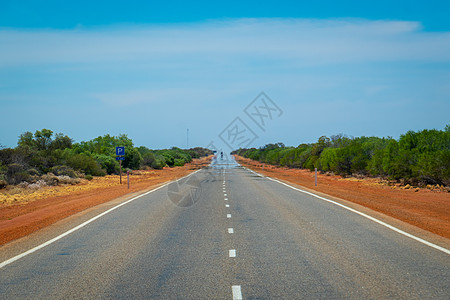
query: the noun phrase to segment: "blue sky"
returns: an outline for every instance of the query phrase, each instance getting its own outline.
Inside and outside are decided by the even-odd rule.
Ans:
[[[77,141],[88,140],[100,135],[126,133],[139,145],[157,148],[186,145],[186,128],[190,129],[189,146],[206,146],[211,142],[224,148],[220,135],[238,116],[256,135],[251,147],[279,141],[289,145],[316,141],[319,136],[343,133],[354,136],[398,136],[406,131],[430,128],[442,129],[449,123],[450,99],[450,7],[449,1],[378,1],[374,3],[359,1],[285,1],[269,2],[255,1],[218,3],[210,1],[131,1],[79,1],[67,3],[60,1],[0,1],[0,145],[15,147],[19,133],[46,128],[65,133]],[[263,90],[283,113],[268,120],[262,130],[244,111]]]

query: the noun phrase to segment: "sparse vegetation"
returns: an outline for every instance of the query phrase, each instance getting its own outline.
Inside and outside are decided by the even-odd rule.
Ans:
[[[49,186],[61,184],[78,184],[82,178],[90,180],[95,176],[103,176],[107,174],[119,174],[119,164],[116,159],[115,148],[119,146],[124,146],[126,150],[122,166],[124,170],[136,170],[142,168],[162,169],[166,166],[182,166],[186,163],[191,162],[192,158],[197,158],[211,154],[209,150],[202,148],[195,148],[187,150],[183,150],[175,147],[170,149],[160,150],[151,150],[145,147],[134,147],[132,140],[126,135],[113,136],[109,135],[100,136],[92,140],[78,143],[74,143],[72,139],[61,133],[54,134],[50,129],[42,129],[34,133],[26,132],[19,136],[17,148],[0,148],[0,188],[4,188],[8,185],[20,185],[24,188],[35,189],[44,186]]]
[[[315,144],[302,144],[297,147],[286,147],[283,143],[268,144],[260,148],[240,149],[232,153],[268,164],[313,170],[317,167],[319,171],[345,176],[377,176],[396,181],[405,185],[426,187],[428,185],[450,185],[450,128],[448,124],[444,130],[424,130],[416,132],[410,131],[403,135],[397,140],[390,137],[386,138],[370,137],[351,137],[341,134],[330,137],[321,136]]]

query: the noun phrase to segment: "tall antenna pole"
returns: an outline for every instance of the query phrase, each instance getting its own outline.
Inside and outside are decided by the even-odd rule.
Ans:
[[[189,128],[187,128],[187,149],[189,149]]]

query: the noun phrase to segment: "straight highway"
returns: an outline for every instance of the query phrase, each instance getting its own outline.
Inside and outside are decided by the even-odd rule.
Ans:
[[[247,170],[233,161],[223,161],[219,159],[208,168],[129,201],[112,204],[101,211],[93,211],[79,219],[73,218],[58,227],[61,232],[54,233],[49,229],[22,241],[18,241],[0,248],[0,299],[318,299],[384,299],[388,298],[417,299],[450,299],[450,254],[421,243],[347,209],[296,190]],[[37,247],[28,254],[23,252]],[[47,245],[39,246],[50,239]]]

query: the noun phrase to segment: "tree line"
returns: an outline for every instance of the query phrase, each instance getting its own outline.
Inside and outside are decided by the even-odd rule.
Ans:
[[[192,161],[193,158],[198,158],[212,154],[210,150],[203,148],[182,149],[174,147],[170,149],[152,150],[144,146],[135,147],[132,140],[125,134],[114,136],[108,134],[86,141],[75,143],[73,139],[61,133],[55,133],[47,128],[34,132],[25,132],[19,136],[17,147],[0,149],[0,188],[10,185],[14,185],[24,182],[32,183],[37,181],[44,175],[51,174],[58,176],[67,176],[73,178],[85,177],[89,179],[93,176],[103,176],[107,174],[119,174],[119,164],[116,159],[115,146],[124,146],[126,150],[122,166],[125,169],[135,170],[144,168],[161,169],[165,167],[181,166]]]
[[[353,175],[360,175],[386,178],[406,184],[419,186],[429,184],[450,185],[450,128],[448,124],[444,130],[433,130],[409,131],[401,136],[398,140],[391,137],[386,138],[372,137],[350,137],[343,134],[334,135],[330,137],[321,136],[316,143],[308,144],[301,144],[296,147],[287,147],[282,143],[268,144],[261,148],[239,149],[232,153],[264,163],[293,168],[300,168],[312,170],[316,168],[320,171],[344,176]]]

